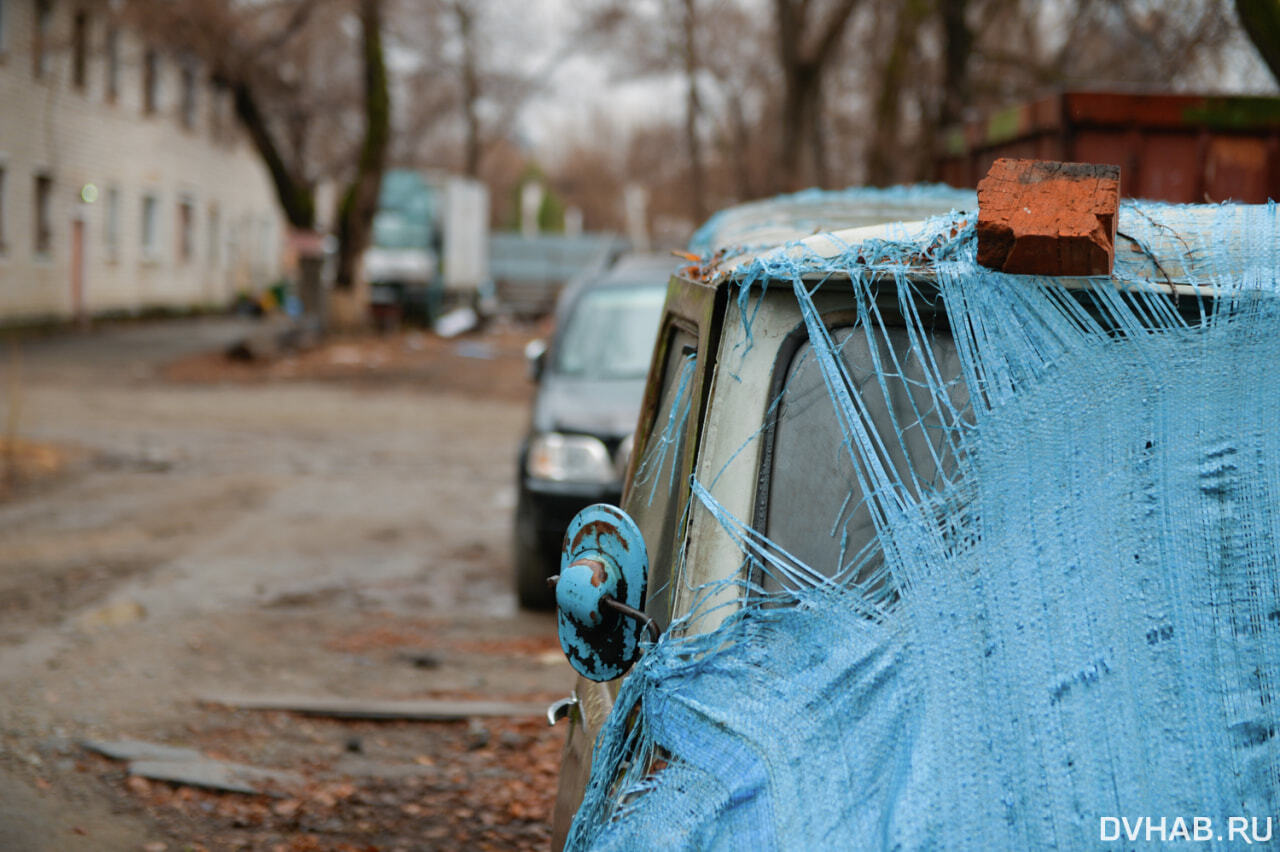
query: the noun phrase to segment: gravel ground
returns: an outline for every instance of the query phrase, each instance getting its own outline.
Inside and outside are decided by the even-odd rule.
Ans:
[[[247,330],[244,321],[206,320],[126,326],[24,342],[5,356],[0,414],[28,458],[0,496],[0,850],[388,850],[544,848],[563,731],[526,717],[449,722],[348,722],[229,708],[208,700],[229,695],[293,695],[359,698],[482,698],[544,703],[568,693],[573,677],[557,650],[552,616],[518,612],[510,589],[508,537],[514,500],[513,462],[531,394],[519,352],[538,329],[497,328],[453,342],[418,333],[335,341],[318,350],[265,365],[229,364],[217,353]],[[87,752],[83,739],[138,739],[196,749],[212,757],[296,773],[306,783],[279,797],[211,792],[130,776],[124,764]]]

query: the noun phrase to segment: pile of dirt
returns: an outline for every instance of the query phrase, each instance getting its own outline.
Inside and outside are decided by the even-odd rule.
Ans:
[[[403,331],[381,335],[333,336],[315,348],[287,354],[272,360],[238,360],[218,351],[189,356],[167,366],[162,374],[170,381],[182,383],[249,383],[317,381],[354,383],[367,387],[405,386],[440,393],[524,402],[532,398],[533,384],[528,379],[523,347],[531,340],[548,334],[547,324],[521,325],[504,323],[492,325],[477,333],[446,339],[424,331]]]
[[[72,463],[83,458],[85,454],[77,449],[44,442],[38,442],[0,436],[0,501],[11,498],[21,491],[55,478],[67,470]]]

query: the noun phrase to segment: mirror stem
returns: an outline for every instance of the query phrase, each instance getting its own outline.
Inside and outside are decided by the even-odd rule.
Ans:
[[[660,631],[656,623],[642,611],[633,608],[610,596],[605,596],[601,602],[620,613],[643,623],[648,630],[652,640],[655,644],[660,636]]]

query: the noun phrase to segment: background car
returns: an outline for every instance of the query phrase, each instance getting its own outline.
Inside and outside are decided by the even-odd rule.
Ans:
[[[547,347],[531,346],[530,370],[538,385],[529,430],[520,447],[514,537],[515,584],[519,603],[526,608],[551,608],[555,597],[545,581],[558,571],[563,532],[577,511],[594,502],[618,502],[650,360],[670,276],[677,264],[670,255],[634,255],[625,257],[598,278],[570,286],[559,301],[553,338]]]

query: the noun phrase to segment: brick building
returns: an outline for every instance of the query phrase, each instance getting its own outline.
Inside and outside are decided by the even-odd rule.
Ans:
[[[107,3],[88,0],[0,0],[0,323],[137,311],[157,307],[184,308],[228,303],[237,292],[256,290],[280,277],[283,225],[268,176],[235,120],[229,94],[210,84],[199,63],[146,41],[114,21]]]

